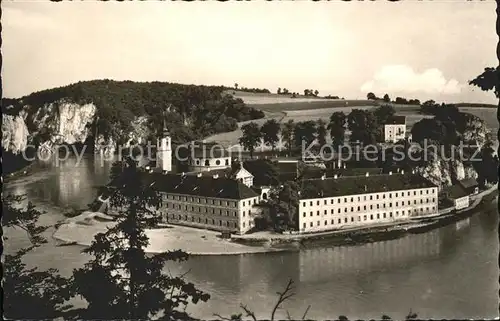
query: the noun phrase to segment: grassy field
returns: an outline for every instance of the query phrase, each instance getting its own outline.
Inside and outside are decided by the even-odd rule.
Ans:
[[[337,111],[341,111],[348,115],[354,109],[367,109],[374,108],[374,102],[365,100],[336,100],[313,98],[309,98],[309,101],[297,101],[298,98],[287,98],[290,100],[279,103],[262,103],[271,99],[286,99],[283,95],[269,94],[259,94],[239,92],[239,98],[242,98],[246,103],[262,110],[266,113],[267,118],[252,121],[260,125],[269,119],[275,119],[281,123],[284,123],[291,119],[296,122],[322,119],[327,122],[332,113]],[[487,126],[493,131],[497,131],[499,127],[495,108],[481,107],[472,106],[472,107],[462,106],[459,110],[476,115],[485,121]],[[396,110],[397,115],[406,116],[408,130],[411,130],[414,124],[424,118],[432,118],[432,116],[419,114],[419,106],[393,104]],[[239,129],[232,132],[217,134],[207,138],[206,141],[214,141],[224,146],[231,146],[236,145],[243,132]],[[260,103],[254,104],[251,102],[260,100]],[[242,122],[240,126],[244,124],[249,122]]]
[[[290,110],[319,109],[352,106],[358,106],[375,105],[375,101],[365,100],[352,100],[332,99],[317,97],[308,97],[300,95],[293,99],[290,94],[284,95],[261,93],[250,93],[246,92],[229,90],[225,92],[232,95],[236,98],[240,98],[247,104],[256,108],[269,112],[276,112]]]
[[[292,100],[280,103],[273,103],[253,104],[249,103],[249,105],[267,112],[273,112],[282,111],[282,112],[303,110],[318,109],[345,108],[354,107],[358,107],[375,106],[375,103],[372,101],[360,100],[337,100],[329,99],[331,100],[309,101],[296,101],[296,99],[290,99]]]
[[[477,116],[485,121],[485,122],[489,129],[490,129],[495,132],[498,131],[499,127],[499,122],[497,118],[497,110],[496,108],[484,107],[460,107],[459,109],[464,112],[470,113]]]

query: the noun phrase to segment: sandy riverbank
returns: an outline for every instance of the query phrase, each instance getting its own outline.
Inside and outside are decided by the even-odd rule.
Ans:
[[[264,231],[240,236],[235,235],[232,240],[221,239],[218,232],[180,226],[171,226],[164,228],[153,229],[145,231],[151,243],[145,251],[149,253],[159,253],[171,250],[181,249],[192,255],[228,255],[249,254],[293,250],[298,249],[296,242],[312,241],[325,238],[331,239],[333,243],[346,244],[356,242],[350,233],[361,232],[363,238],[356,241],[363,242],[374,242],[378,240],[395,238],[400,237],[407,233],[404,228],[389,231],[391,227],[399,225],[410,228],[419,224],[415,222],[402,221],[376,225],[359,227],[348,229],[311,234],[288,235]],[[89,246],[97,234],[105,232],[107,228],[115,224],[109,216],[99,213],[85,212],[80,215],[66,220],[53,234],[54,238],[67,244]],[[474,205],[466,210],[471,212],[482,203],[482,199],[497,191],[496,185],[475,197]],[[441,217],[432,217],[431,225],[440,221]],[[287,247],[276,248],[276,245],[282,245],[287,243]],[[442,217],[447,219],[451,216],[445,213]]]
[[[173,226],[166,228],[162,228],[147,230],[146,232],[151,244],[147,247],[146,252],[151,253],[159,253],[171,250],[176,250],[180,249],[192,255],[229,255],[273,252],[283,250],[262,246],[250,246],[236,243],[229,240],[225,240],[218,237],[220,233],[211,231],[179,226]],[[95,235],[105,232],[107,228],[113,226],[115,223],[111,221],[106,221],[109,217],[100,213],[84,212],[83,214],[69,219],[56,230],[53,235],[54,238],[65,243],[89,246],[94,239]]]

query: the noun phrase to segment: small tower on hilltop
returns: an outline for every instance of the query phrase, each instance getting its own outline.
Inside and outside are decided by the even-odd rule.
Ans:
[[[171,138],[167,128],[165,120],[164,119],[163,129],[157,142],[156,163],[157,168],[159,168],[164,172],[172,172],[172,159]]]

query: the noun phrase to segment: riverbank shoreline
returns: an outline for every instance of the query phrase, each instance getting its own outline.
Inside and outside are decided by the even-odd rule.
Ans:
[[[426,232],[467,218],[473,215],[481,205],[492,201],[496,196],[497,186],[495,185],[475,198],[472,206],[458,213],[452,213],[446,212],[442,215],[429,218],[422,218],[422,221],[396,222],[379,226],[359,227],[349,230],[331,231],[327,233],[294,235],[272,234],[265,236],[255,236],[251,234],[241,236],[235,235],[229,240],[220,238],[220,232],[211,231],[176,225],[145,231],[151,241],[145,252],[152,254],[173,250],[180,249],[191,255],[197,256],[239,255],[291,251],[298,251],[305,246],[316,246],[325,244],[339,246],[357,245],[395,239],[411,234]],[[66,219],[53,234],[52,237],[60,242],[59,246],[89,246],[97,233],[105,232],[108,226],[113,225],[112,218],[100,213],[85,212],[78,216]]]
[[[13,172],[6,175],[5,176],[4,180],[4,184],[11,182],[13,182],[17,179],[19,179],[36,173],[37,171],[35,164],[35,162],[31,162],[25,166]]]
[[[317,233],[303,234],[293,234],[261,233],[259,236],[250,234],[240,236],[236,235],[232,237],[232,240],[238,243],[249,245],[265,242],[271,246],[291,244],[293,248],[317,242],[319,243],[326,241],[331,245],[354,245],[389,240],[396,239],[404,236],[410,234],[420,233],[444,226],[471,216],[477,212],[477,208],[486,203],[493,201],[497,194],[498,186],[495,185],[477,195],[473,195],[472,205],[465,209],[455,212],[451,208],[447,208],[440,210],[441,214],[430,217],[423,217],[407,221],[393,222],[377,225],[354,227],[349,229],[335,230]]]
[[[260,246],[249,246],[240,244],[223,239],[219,237],[219,232],[204,230],[181,226],[170,225],[164,228],[159,228],[146,230],[146,234],[149,239],[149,244],[146,249],[146,253],[153,254],[162,253],[166,251],[180,249],[191,255],[234,255],[278,252],[283,251],[283,249]],[[61,225],[56,229],[52,235],[53,239],[58,241],[58,246],[89,246],[92,242],[97,234],[106,232],[107,229],[115,224],[113,218],[101,213],[93,212],[85,212],[77,216],[71,218],[65,219]]]

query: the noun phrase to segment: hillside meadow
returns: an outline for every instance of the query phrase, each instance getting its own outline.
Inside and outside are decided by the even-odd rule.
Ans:
[[[339,111],[343,112],[347,115],[354,109],[369,109],[374,108],[374,102],[365,100],[338,100],[315,98],[309,98],[309,101],[297,101],[298,98],[288,98],[287,102],[281,95],[260,93],[240,93],[238,98],[242,99],[252,107],[263,110],[266,114],[265,118],[252,121],[261,125],[269,119],[276,119],[279,123],[284,123],[290,120],[296,122],[323,119],[327,124],[332,113]],[[464,112],[468,112],[477,116],[484,120],[487,126],[493,131],[498,131],[499,126],[496,114],[497,112],[495,108],[481,107],[473,107],[461,106],[459,109]],[[393,104],[398,115],[406,116],[408,130],[411,130],[414,124],[424,118],[432,118],[432,116],[419,114],[419,106],[405,105],[397,105]],[[241,122],[237,130],[230,132],[213,135],[205,139],[208,141],[214,141],[226,147],[236,145],[242,134],[241,126],[249,122]],[[285,102],[279,103],[264,103],[272,99],[281,99]],[[253,103],[260,99],[259,103]]]

